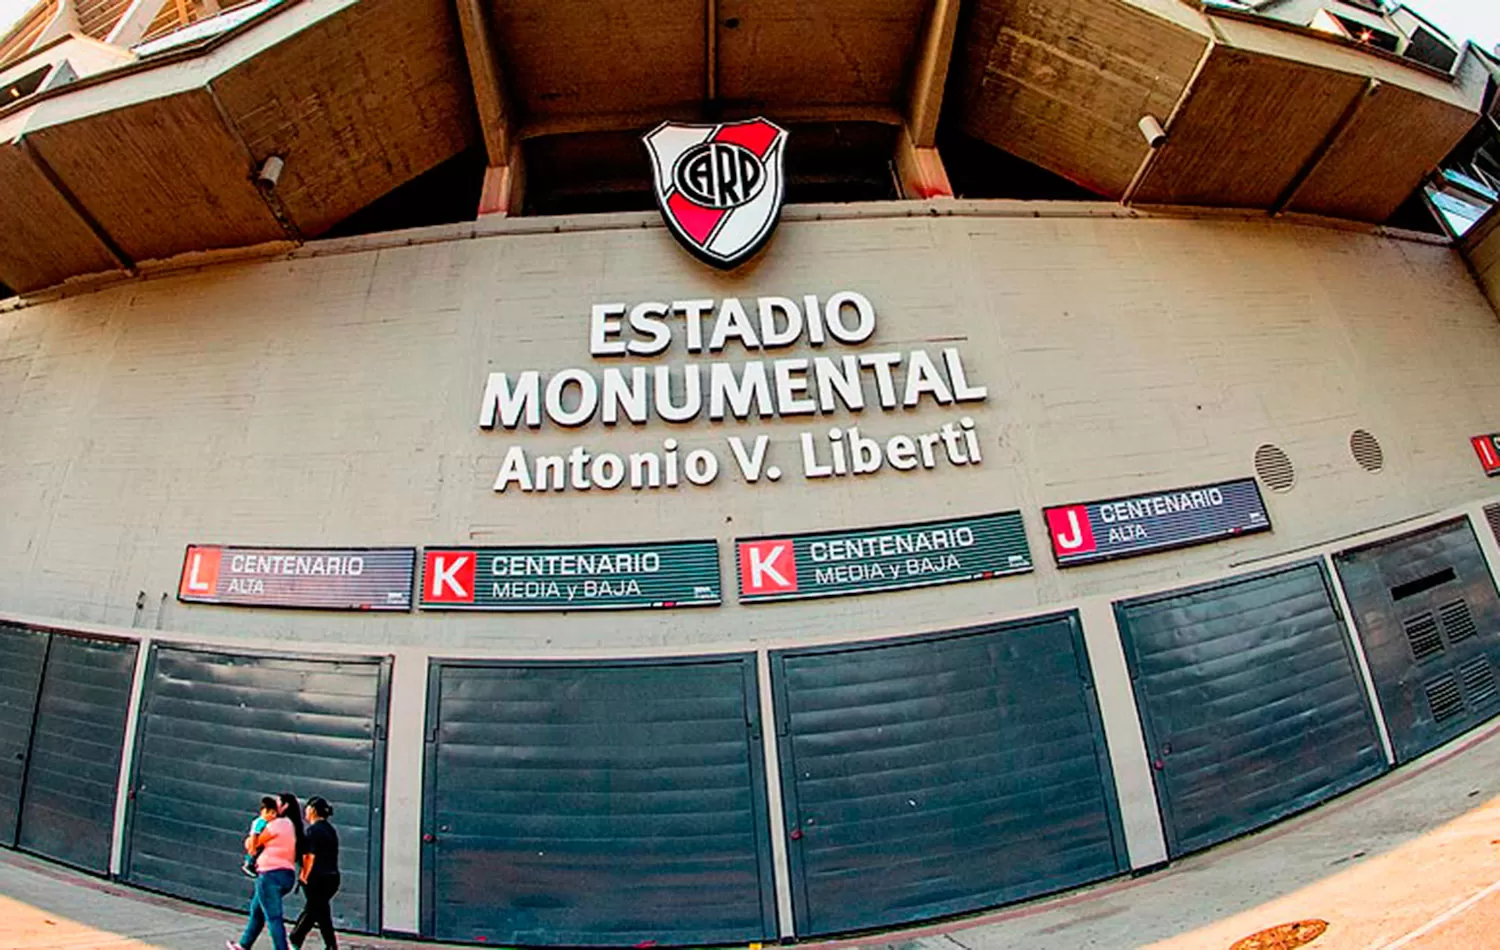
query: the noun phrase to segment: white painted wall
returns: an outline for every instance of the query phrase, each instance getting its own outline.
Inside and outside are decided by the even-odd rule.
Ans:
[[[120,286],[0,314],[0,610],[67,620],[291,641],[520,653],[655,647],[682,649],[923,630],[1157,586],[1478,498],[1490,490],[1467,443],[1469,435],[1500,429],[1500,327],[1458,256],[1447,248],[1278,222],[960,217],[786,222],[763,259],[739,275],[721,276],[694,262],[661,229],[510,235],[319,257],[232,264]],[[626,452],[656,447],[667,436],[722,452],[726,434],[772,433],[772,460],[792,470],[803,421],[507,433],[476,428],[484,377],[491,370],[599,365],[587,352],[587,312],[594,301],[827,293],[845,287],[866,293],[880,314],[873,350],[959,345],[972,377],[990,387],[989,403],[973,408],[987,453],[982,466],[806,483],[795,471],[778,484],[743,485],[730,467],[711,488],[497,496],[489,489],[506,446],[522,441],[530,452],[561,451],[574,444]],[[1022,508],[1039,568],[1026,577],[874,596],[697,610],[559,615],[348,614],[241,610],[177,603],[174,596],[185,544],[418,545],[720,538],[727,592],[733,591],[732,537],[900,522]],[[1247,475],[1260,442],[1284,446],[1299,470],[1296,489],[1266,496],[1276,531],[1232,542],[1060,572],[1051,566],[1040,507]],[[866,412],[854,421],[869,435],[927,431],[963,413],[934,406],[908,413]],[[1352,428],[1367,427],[1384,445],[1387,470],[1373,475],[1356,466],[1346,444]]]

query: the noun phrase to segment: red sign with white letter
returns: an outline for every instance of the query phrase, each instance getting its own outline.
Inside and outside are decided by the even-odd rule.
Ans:
[[[797,592],[798,588],[796,561],[792,539],[774,539],[739,542],[738,553],[741,595],[771,595]]]
[[[1054,551],[1062,555],[1073,555],[1094,552],[1097,547],[1088,515],[1088,508],[1084,505],[1073,505],[1064,507],[1049,509],[1045,512]]]
[[[185,557],[179,588],[179,596],[183,598],[207,598],[216,595],[222,554],[222,549],[218,547],[198,546],[190,546]]]
[[[416,551],[411,548],[332,548],[254,547],[194,544],[187,547],[180,576],[178,596],[183,602],[241,606],[266,606],[345,610],[410,610]]]
[[[1471,442],[1480,460],[1486,475],[1493,476],[1500,473],[1500,433],[1475,436],[1471,438]]]
[[[422,599],[423,603],[449,603],[454,604],[473,603],[475,592],[475,574],[476,552],[455,550],[430,551],[425,552]]]

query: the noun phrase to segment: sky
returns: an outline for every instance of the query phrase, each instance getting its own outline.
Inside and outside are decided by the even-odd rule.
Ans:
[[[1500,0],[1412,0],[1410,6],[1450,34],[1456,40],[1472,39],[1487,49],[1492,50],[1500,43]],[[35,0],[0,0],[0,34],[5,31],[34,4]]]

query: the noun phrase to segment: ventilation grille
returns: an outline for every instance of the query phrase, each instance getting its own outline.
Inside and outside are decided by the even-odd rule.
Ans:
[[[1403,624],[1415,660],[1420,661],[1442,652],[1444,648],[1439,633],[1437,623],[1432,613],[1428,612],[1406,620]]]
[[[1463,683],[1463,690],[1470,706],[1480,707],[1495,697],[1497,688],[1494,672],[1488,658],[1481,656],[1462,665],[1458,670]]]
[[[1255,470],[1261,481],[1274,491],[1281,492],[1289,491],[1295,485],[1295,471],[1289,457],[1280,447],[1270,444],[1263,444],[1257,448],[1254,457]]]
[[[1438,608],[1443,631],[1450,644],[1457,643],[1477,633],[1477,629],[1466,601],[1460,600],[1443,605]]]
[[[1363,429],[1355,429],[1350,436],[1350,449],[1353,456],[1360,466],[1371,472],[1381,471],[1383,467],[1383,451],[1378,441],[1372,434]]]
[[[1432,715],[1436,722],[1441,723],[1464,712],[1464,703],[1457,680],[1450,674],[1427,683],[1424,688]]]
[[[1500,542],[1500,504],[1485,506],[1484,512],[1486,519],[1491,527],[1492,533],[1498,542]]]

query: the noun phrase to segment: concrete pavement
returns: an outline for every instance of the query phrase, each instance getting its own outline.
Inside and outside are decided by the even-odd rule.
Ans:
[[[1264,928],[1305,919],[1327,920],[1328,930],[1308,946],[1318,950],[1489,950],[1500,948],[1500,724],[1466,737],[1343,798],[1266,831],[1180,861],[1160,872],[985,915],[873,937],[817,943],[822,950],[1004,950],[1075,950],[1149,947],[1153,950],[1228,950],[1238,940]],[[242,918],[105,882],[14,852],[0,850],[0,950],[216,950],[239,930]],[[351,936],[340,943],[351,950],[401,950],[432,945]]]

